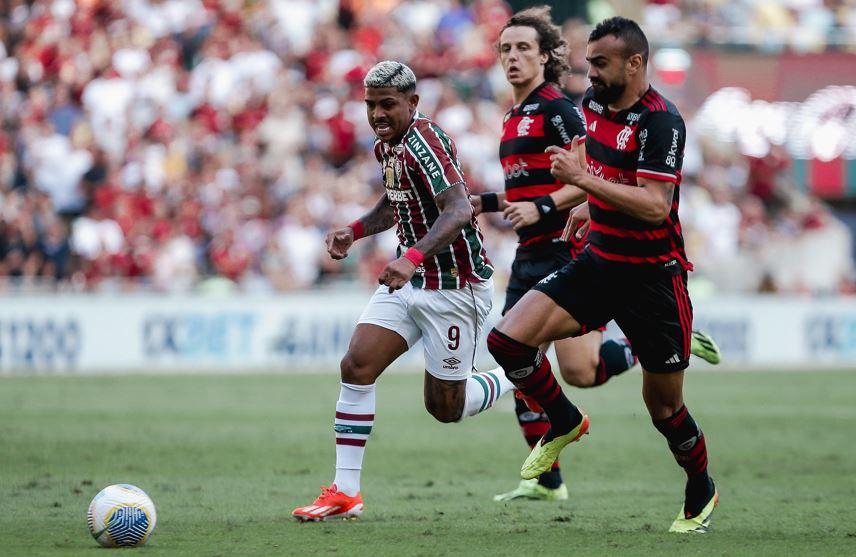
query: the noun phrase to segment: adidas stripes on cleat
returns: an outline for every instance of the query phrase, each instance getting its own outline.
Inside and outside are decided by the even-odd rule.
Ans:
[[[361,495],[349,496],[339,491],[334,483],[331,487],[322,486],[322,493],[311,505],[295,508],[292,513],[293,517],[302,522],[313,521],[322,521],[333,518],[341,518],[346,519],[361,516],[363,509],[363,501]]]
[[[714,365],[720,363],[721,359],[721,353],[719,348],[716,344],[712,337],[701,331],[693,330],[691,336],[691,354],[695,355]]]

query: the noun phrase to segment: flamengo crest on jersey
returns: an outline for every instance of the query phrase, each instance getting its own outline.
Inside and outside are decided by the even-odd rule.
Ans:
[[[393,208],[399,245],[406,249],[422,239],[441,213],[434,198],[447,189],[460,184],[467,186],[457,158],[456,147],[450,137],[428,118],[417,112],[409,128],[399,143],[391,144],[378,139],[375,143],[375,156],[381,164],[383,182],[389,201]],[[494,270],[485,252],[483,237],[474,216],[448,247],[431,257],[427,257],[411,280],[413,287],[431,289],[459,289],[469,282],[483,282],[491,277]]]
[[[510,202],[530,201],[559,190],[563,186],[550,173],[549,154],[544,151],[550,145],[570,147],[574,135],[585,136],[585,129],[580,112],[569,98],[553,83],[545,82],[539,86],[522,102],[507,113],[503,123],[503,133],[500,148],[500,159],[504,171],[506,199]],[[560,237],[569,213],[566,209],[544,217],[536,223],[518,230],[520,245],[526,246],[544,242],[552,242]]]
[[[652,224],[630,216],[592,195],[588,196],[591,218],[588,237],[589,249],[597,256],[610,261],[634,264],[650,264],[663,265],[676,260],[686,270],[692,270],[692,265],[687,261],[678,213],[681,172],[685,138],[684,122],[676,107],[651,87],[631,108],[614,113],[595,101],[591,88],[586,92],[582,104],[588,132],[585,141],[588,170],[590,174],[615,183],[636,187],[638,177],[675,184],[670,212],[666,220],[659,224]]]

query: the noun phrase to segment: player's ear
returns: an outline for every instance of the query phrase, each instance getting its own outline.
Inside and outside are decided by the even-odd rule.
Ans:
[[[408,99],[409,106],[413,111],[417,108],[419,100],[419,95],[415,92],[410,95],[409,101]]]
[[[644,70],[644,63],[643,58],[641,54],[635,53],[637,54],[633,54],[627,59],[626,66],[630,75],[634,75],[639,72]]]

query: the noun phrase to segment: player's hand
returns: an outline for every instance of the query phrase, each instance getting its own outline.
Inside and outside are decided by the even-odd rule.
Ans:
[[[549,146],[545,151],[550,154],[551,167],[550,171],[553,177],[565,184],[581,186],[582,179],[586,174],[586,170],[580,162],[580,156],[577,151],[578,149],[578,136],[574,136],[570,149],[567,150],[556,146]]]
[[[563,241],[568,242],[572,241],[572,236],[578,240],[582,239],[587,234],[590,223],[590,215],[588,202],[579,205],[572,210],[561,237]]]
[[[540,219],[540,215],[536,207],[535,203],[527,201],[521,202],[504,202],[505,209],[502,214],[506,220],[510,221],[515,231],[523,227],[537,223]]]
[[[335,260],[339,260],[347,257],[347,253],[354,241],[354,237],[353,230],[349,227],[345,227],[328,233],[325,240],[328,254]]]
[[[474,216],[477,216],[482,213],[482,200],[480,195],[469,195],[469,200],[473,210]]]
[[[399,258],[387,264],[378,277],[378,283],[389,287],[389,293],[399,289],[408,283],[415,273],[416,267],[410,260],[404,257]]]

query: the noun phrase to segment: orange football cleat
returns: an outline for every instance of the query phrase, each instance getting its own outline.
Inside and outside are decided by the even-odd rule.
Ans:
[[[335,484],[321,487],[322,493],[311,505],[295,508],[292,513],[293,517],[302,522],[311,521],[322,521],[332,518],[341,518],[346,519],[361,516],[363,509],[363,500],[360,493],[354,496],[350,496],[338,491],[337,486]]]

